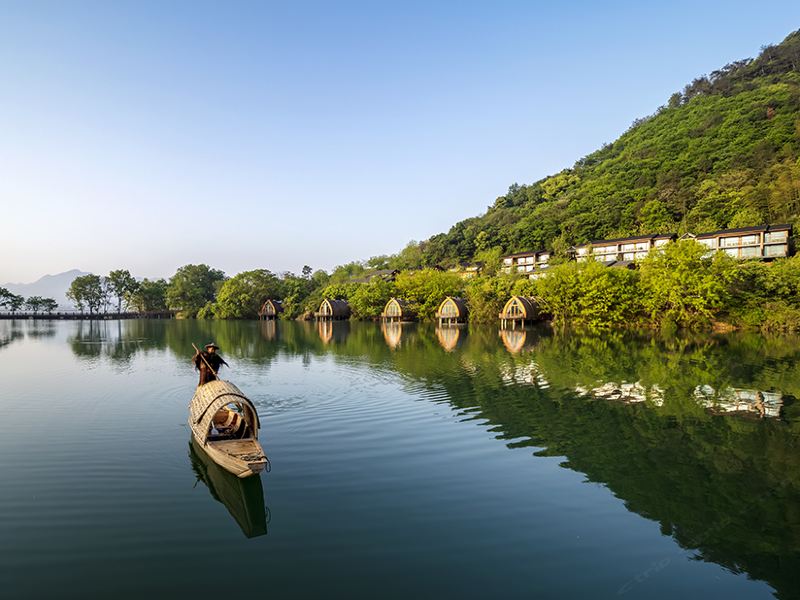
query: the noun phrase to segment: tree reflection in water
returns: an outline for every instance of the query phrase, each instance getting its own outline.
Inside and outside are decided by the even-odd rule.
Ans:
[[[416,382],[420,393],[445,390],[454,410],[469,410],[511,448],[532,447],[537,455],[563,457],[562,467],[582,472],[588,481],[604,484],[633,512],[658,522],[662,531],[700,558],[769,582],[782,598],[800,595],[797,574],[800,570],[800,415],[795,399],[800,393],[800,340],[794,336],[772,337],[746,333],[725,334],[637,335],[629,332],[590,336],[527,328],[524,338],[501,338],[496,328],[448,328],[445,332],[426,324],[409,324],[396,331],[370,323],[336,323],[323,334],[316,323],[278,322],[275,334],[266,334],[259,322],[132,322],[78,326],[71,339],[74,352],[113,361],[128,360],[130,353],[166,348],[182,361],[191,357],[191,341],[214,339],[236,361],[267,366],[279,358],[299,357],[312,368],[315,356],[377,368]]]

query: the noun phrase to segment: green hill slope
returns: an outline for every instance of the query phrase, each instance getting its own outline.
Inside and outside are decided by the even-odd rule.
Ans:
[[[414,248],[408,248],[397,258],[414,255],[429,265],[468,259],[486,250],[509,252],[546,248],[559,253],[576,243],[648,232],[701,231],[774,222],[797,222],[800,217],[800,30],[789,35],[780,45],[765,47],[757,59],[738,61],[693,82],[650,117],[636,121],[629,130],[612,143],[582,159],[571,168],[529,185],[513,185],[484,215],[459,222],[447,233],[436,235]]]

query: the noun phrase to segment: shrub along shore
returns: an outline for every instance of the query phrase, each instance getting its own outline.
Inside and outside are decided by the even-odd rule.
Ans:
[[[387,276],[379,259],[337,267],[331,274],[304,267],[302,275],[287,273],[278,275],[264,269],[242,272],[229,278],[221,271],[202,265],[182,266],[170,280],[137,280],[114,271],[116,281],[125,280],[126,285],[107,285],[107,278],[90,275],[76,278],[69,292],[78,309],[100,312],[104,306],[113,305],[141,312],[173,310],[182,318],[254,319],[266,298],[283,301],[282,319],[311,318],[324,298],[341,298],[350,304],[353,319],[378,319],[389,298],[402,297],[422,321],[433,319],[438,306],[446,296],[464,297],[469,307],[470,322],[496,324],[504,303],[513,295],[532,297],[555,326],[603,330],[620,328],[759,329],[763,331],[800,331],[800,256],[766,262],[736,260],[721,252],[707,258],[708,248],[688,239],[651,252],[634,270],[609,267],[595,261],[554,263],[543,277],[535,280],[501,272],[499,260],[487,263],[482,274],[465,280],[457,273],[428,268],[406,269]]]

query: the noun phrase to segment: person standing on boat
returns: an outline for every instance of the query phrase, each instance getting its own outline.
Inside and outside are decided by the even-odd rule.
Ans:
[[[202,385],[210,381],[218,379],[217,374],[222,365],[229,366],[221,356],[216,352],[219,348],[215,343],[211,342],[204,347],[204,351],[195,354],[193,361],[196,370],[199,370],[200,376],[198,385]]]

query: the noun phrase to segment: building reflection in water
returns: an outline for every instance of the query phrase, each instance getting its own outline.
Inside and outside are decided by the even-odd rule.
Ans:
[[[381,330],[387,345],[392,349],[397,349],[401,345],[403,334],[403,323],[395,321],[391,322],[385,321],[381,323]]]
[[[708,385],[695,387],[694,394],[695,399],[710,412],[716,414],[733,414],[757,416],[761,418],[780,418],[784,402],[782,393],[729,387],[717,390]]]
[[[269,341],[273,341],[277,339],[277,319],[270,319],[268,320],[263,320],[259,321],[259,328],[262,336],[265,340]]]
[[[317,325],[318,333],[320,338],[324,344],[337,343],[335,344],[343,343],[349,335],[350,331],[350,321],[318,320]]]
[[[525,346],[528,332],[524,329],[499,329],[499,335],[503,344],[508,351],[513,354],[516,354],[521,352]]]
[[[333,337],[333,328],[334,322],[331,320],[318,320],[318,330],[319,336],[323,343],[327,345],[332,341]]]
[[[239,526],[246,537],[251,538],[265,535],[270,518],[269,510],[265,506],[262,483],[260,476],[252,476],[245,478],[239,478],[223,469],[211,460],[205,452],[192,440],[189,444],[189,457],[198,482],[205,484],[213,498],[224,505]]]
[[[694,400],[711,414],[725,414],[766,418],[780,418],[784,402],[783,393],[728,387],[717,391],[709,385],[698,385],[693,392]],[[605,400],[618,401],[627,404],[634,404],[646,402],[657,407],[664,405],[664,390],[657,384],[646,386],[639,382],[608,382],[593,388],[579,386],[575,388],[579,394]]]
[[[446,326],[436,327],[435,333],[440,345],[448,352],[454,351],[457,348],[462,337],[462,333],[463,327],[458,325]]]

